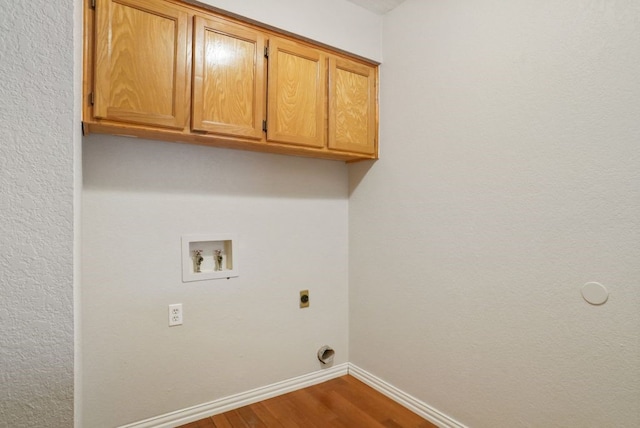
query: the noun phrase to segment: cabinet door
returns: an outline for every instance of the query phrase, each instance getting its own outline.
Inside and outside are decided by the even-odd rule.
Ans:
[[[260,139],[263,133],[262,122],[265,117],[264,84],[264,36],[258,32],[223,22],[196,17],[194,28],[194,61],[192,107],[192,130]]]
[[[376,89],[375,85],[376,73],[375,68],[343,59],[331,58],[329,62],[329,130],[328,147],[332,149],[367,154],[375,154],[376,148]]]
[[[269,41],[268,92],[268,113],[267,140],[312,147],[325,147],[326,73],[326,56],[320,51],[296,43],[273,37]]]
[[[174,128],[185,128],[187,106],[185,102],[187,79],[188,14],[182,10],[168,3],[157,1],[152,2],[139,0],[98,0],[96,6],[96,47],[94,116],[101,119]]]

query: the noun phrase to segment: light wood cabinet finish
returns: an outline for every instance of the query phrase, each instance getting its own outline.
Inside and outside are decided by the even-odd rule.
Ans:
[[[174,128],[184,128],[186,116],[185,107],[188,33],[188,14],[168,3],[137,0],[98,0],[96,7],[95,102],[94,113],[95,118]]]
[[[320,148],[325,146],[325,112],[326,98],[325,94],[326,80],[326,56],[321,51],[276,37],[272,37],[269,44],[268,122],[267,129],[267,140],[272,141]]]
[[[262,122],[265,116],[264,95],[264,36],[259,32],[215,20],[208,20],[195,16],[194,35],[194,61],[192,105],[192,130],[246,137],[259,140],[263,135]]]
[[[376,149],[375,143],[376,139],[376,72],[375,68],[343,59],[331,58],[329,64],[329,133],[328,148],[367,154],[374,154]]]
[[[176,142],[349,161],[377,158],[377,68],[376,64],[304,39],[180,0],[96,0],[94,9],[91,0],[85,0],[84,21],[83,129],[85,133],[105,133]]]

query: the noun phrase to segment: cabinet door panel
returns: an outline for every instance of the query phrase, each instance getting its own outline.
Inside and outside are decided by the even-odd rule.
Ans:
[[[185,125],[185,106],[188,30],[188,18],[187,13],[167,3],[135,0],[98,0],[96,7],[96,62],[94,114],[96,118],[182,129]]]
[[[268,141],[280,142],[313,147],[325,147],[325,120],[326,98],[325,94],[326,76],[326,57],[322,52],[274,37],[270,40],[268,98],[268,126],[267,137]]]
[[[331,58],[329,62],[329,148],[367,154],[375,154],[376,126],[376,108],[375,69],[361,64],[341,59]]]
[[[199,131],[247,137],[255,139],[262,139],[262,122],[264,118],[264,38],[261,33],[222,22],[196,17],[194,28],[194,71],[192,109],[193,114],[192,129]]]

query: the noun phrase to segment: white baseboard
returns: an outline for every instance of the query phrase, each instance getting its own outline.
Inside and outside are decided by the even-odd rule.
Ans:
[[[349,364],[345,363],[339,365],[259,388],[188,408],[176,411],[119,427],[121,428],[171,428],[206,418],[210,416],[235,409],[267,399],[320,383],[348,374]]]
[[[202,404],[119,427],[122,428],[171,428],[209,417],[290,392],[327,381],[348,374],[354,377],[441,428],[467,428],[467,427],[421,401],[368,372],[351,363],[345,363],[340,365],[255,389]]]
[[[426,419],[441,428],[467,428],[467,427],[416,398],[404,392],[390,384],[353,364],[349,363],[349,374],[381,393]]]

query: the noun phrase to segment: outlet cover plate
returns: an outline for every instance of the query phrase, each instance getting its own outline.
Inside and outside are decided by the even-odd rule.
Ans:
[[[303,290],[301,291],[300,292],[300,308],[305,308],[309,307],[310,301],[309,290]]]
[[[169,307],[169,326],[177,326],[183,324],[183,317],[182,304],[170,304]]]

